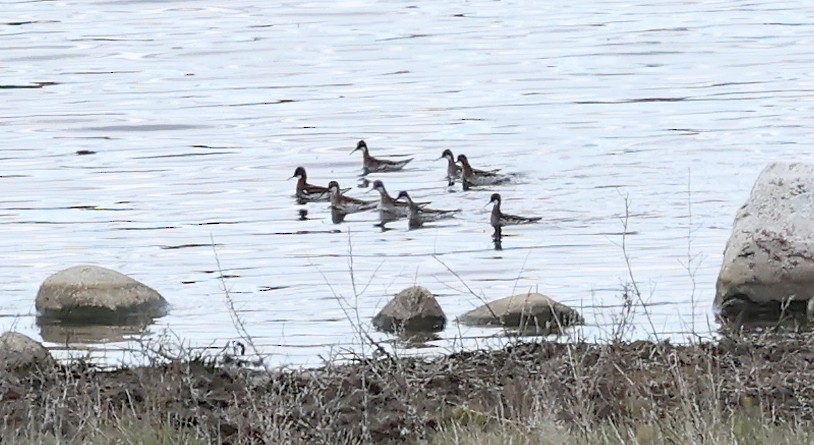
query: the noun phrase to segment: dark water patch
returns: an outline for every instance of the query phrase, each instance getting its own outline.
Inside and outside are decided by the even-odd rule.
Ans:
[[[573,104],[582,105],[602,105],[625,104],[643,103],[660,102],[679,102],[688,100],[688,97],[647,97],[641,98],[624,99],[604,101],[599,100],[585,101],[574,101]]]
[[[180,227],[167,225],[167,226],[138,227],[112,227],[111,230],[120,231],[147,231],[160,230],[177,229]],[[111,222],[132,223],[135,221],[112,221]]]
[[[409,35],[393,37],[389,38],[375,40],[378,42],[384,42],[401,40],[405,40],[423,38],[433,36],[430,34],[409,34]]]
[[[597,232],[589,234],[585,234],[585,235],[596,236],[621,236],[638,235],[641,233],[637,231],[628,231],[626,232]]]
[[[255,102],[232,104],[225,105],[228,107],[243,107],[254,106],[269,105],[273,105],[298,102],[296,100],[290,99],[280,99],[272,101]]]
[[[76,155],[83,156],[96,154],[98,152],[91,150],[79,150],[75,151],[75,153]]]
[[[286,289],[290,288],[292,286],[283,285],[281,286],[261,286],[258,290],[262,292],[274,291]]]
[[[221,225],[227,225],[242,224],[246,222],[247,221],[209,221],[205,222],[201,222],[191,224],[197,226]]]
[[[0,89],[38,89],[50,86],[60,85],[58,82],[46,81],[42,82],[34,82],[27,84],[0,84]]]
[[[217,277],[220,279],[234,279],[241,278],[241,275],[233,274],[222,274]],[[232,294],[236,295],[243,294],[251,294],[251,292],[247,291],[240,291],[230,290],[229,293]]]
[[[810,26],[814,25],[814,23],[810,22],[795,23],[783,22],[765,22],[767,23],[763,23],[763,25],[770,26],[787,26],[791,27],[806,26]]]
[[[342,233],[342,230],[338,229],[331,230],[307,230],[284,232],[272,232],[267,234],[274,235],[300,235],[321,234],[331,234]]]
[[[22,26],[32,24],[44,24],[61,23],[57,20],[32,20],[30,21],[26,21],[4,22],[0,22],[0,25],[15,26]]]
[[[681,133],[679,134],[683,136],[696,135],[702,133],[702,130],[682,129],[672,128],[674,129],[667,129],[667,131],[676,132]]]
[[[189,146],[192,148],[214,149],[229,149],[234,147],[220,146],[212,146],[200,144],[193,144]]]
[[[53,139],[65,139],[76,140],[74,139],[81,140],[119,140],[119,138],[108,136],[54,136]]]
[[[747,81],[743,82],[722,82],[714,83],[706,85],[689,86],[685,88],[692,89],[697,89],[716,88],[733,86],[754,85],[761,84],[765,84],[765,81]]]
[[[191,248],[205,247],[212,248],[222,246],[221,244],[199,243],[187,243],[189,244],[171,245],[161,245],[157,246],[161,249],[166,250],[182,249]]]
[[[96,211],[131,211],[135,209],[131,208],[115,208],[103,207],[95,205],[75,205],[73,206],[64,207],[67,209],[77,210]]]

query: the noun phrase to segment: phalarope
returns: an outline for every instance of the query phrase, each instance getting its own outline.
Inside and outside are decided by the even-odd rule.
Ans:
[[[494,170],[488,171],[475,169],[471,167],[467,157],[463,154],[459,154],[457,158],[462,167],[462,179],[463,189],[466,190],[473,186],[494,185],[501,184],[510,181],[511,177],[498,173],[499,170]]]
[[[489,202],[490,204],[494,204],[491,214],[490,222],[494,230],[493,236],[499,238],[502,234],[502,226],[536,223],[542,219],[542,217],[526,217],[507,214],[502,213],[500,206],[501,206],[501,195],[498,193],[493,193]]]
[[[378,208],[380,212],[394,215],[400,217],[409,217],[409,204],[406,202],[396,200],[391,197],[386,190],[381,180],[375,180],[372,189],[378,191],[380,195],[380,200]],[[420,208],[430,203],[428,202],[414,203]]]
[[[400,191],[396,199],[397,202],[403,199],[407,202],[408,208],[409,228],[412,229],[420,227],[426,222],[430,222],[450,218],[461,211],[460,209],[450,210],[433,209],[425,207],[421,207],[413,201],[407,191]]]
[[[350,197],[344,196],[337,181],[330,181],[328,188],[330,195],[331,208],[346,214],[360,212],[375,209],[378,204],[376,201],[366,201]]]
[[[448,160],[447,173],[448,186],[454,186],[455,180],[460,178],[461,176],[462,167],[457,164],[455,160],[454,156],[450,149],[445,149],[442,153],[441,157],[437,160],[444,159]]]
[[[363,153],[363,168],[365,173],[374,172],[384,172],[397,171],[403,169],[406,164],[410,162],[413,158],[397,161],[375,158],[369,154],[368,148],[364,140],[360,140],[355,148],[351,153],[361,150]]]
[[[307,175],[304,167],[300,166],[295,169],[294,175],[289,179],[297,177],[298,179],[296,187],[296,196],[299,203],[303,204],[307,202],[311,202],[328,201],[330,198],[329,188],[307,183]],[[341,190],[342,193],[347,192],[350,188]]]

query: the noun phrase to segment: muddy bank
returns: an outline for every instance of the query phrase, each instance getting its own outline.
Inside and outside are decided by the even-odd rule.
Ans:
[[[312,370],[261,372],[232,366],[210,366],[200,361],[171,363],[154,366],[105,371],[80,363],[48,371],[21,370],[2,374],[0,389],[3,436],[35,431],[81,441],[88,415],[103,420],[130,415],[166,426],[193,430],[215,443],[413,443],[429,437],[449,422],[487,424],[507,419],[521,422],[533,413],[545,415],[579,431],[607,419],[624,425],[681,419],[680,413],[692,409],[724,416],[745,409],[763,413],[774,422],[810,421],[814,404],[814,337],[802,336],[742,339],[692,346],[678,346],[640,342],[610,345],[531,343],[512,345],[501,350],[460,353],[430,360],[386,358]]]

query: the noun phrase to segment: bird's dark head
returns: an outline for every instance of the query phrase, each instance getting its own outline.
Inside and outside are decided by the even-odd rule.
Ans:
[[[442,153],[441,157],[438,159],[447,159],[453,162],[455,161],[453,154],[450,149],[445,149]]]
[[[465,154],[459,154],[456,161],[462,164],[468,164],[468,160]]]
[[[495,203],[499,204],[501,201],[501,197],[499,193],[493,193],[489,202],[491,205],[491,203]]]
[[[329,182],[328,187],[329,191],[333,193],[339,192],[340,188],[338,182],[334,180],[333,180]]]
[[[291,178],[297,177],[306,178],[306,172],[304,167],[300,166],[296,168],[294,174]]]
[[[372,189],[377,191],[382,192],[385,190],[383,183],[381,180],[376,180],[373,182]]]
[[[360,140],[357,144],[356,148],[350,153],[353,153],[357,151],[362,150],[363,152],[367,152],[368,148],[365,141],[364,140]]]
[[[410,200],[410,197],[407,191],[400,191],[397,197],[396,196],[396,200],[404,199],[406,200]]]

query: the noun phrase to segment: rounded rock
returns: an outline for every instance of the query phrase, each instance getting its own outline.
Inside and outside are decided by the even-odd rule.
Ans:
[[[753,186],[749,198],[737,212],[730,237],[727,242],[721,267],[717,281],[714,305],[723,319],[745,322],[775,318],[782,314],[805,317],[806,312],[812,313],[814,308],[808,303],[814,296],[814,164],[774,162],[770,164],[760,173]]]
[[[57,272],[46,279],[40,287],[36,299],[36,309],[41,317],[81,323],[108,323],[126,322],[134,318],[158,317],[166,314],[167,302],[158,292],[144,284],[118,272],[94,265],[79,265]]]
[[[513,329],[530,330],[540,333],[556,332],[568,326],[585,323],[583,317],[575,310],[564,304],[558,302],[548,296],[538,293],[526,293],[506,297],[488,303],[462,315],[457,319],[463,324],[473,326],[500,326]]]
[[[443,330],[446,324],[446,317],[435,297],[429,290],[420,286],[414,286],[403,290],[394,297],[372,320],[374,327],[384,332],[434,332]]]
[[[49,351],[40,343],[23,334],[17,332],[9,331],[0,335],[0,369],[9,370],[18,369],[24,367],[37,367],[42,368],[54,366],[55,362]]]

